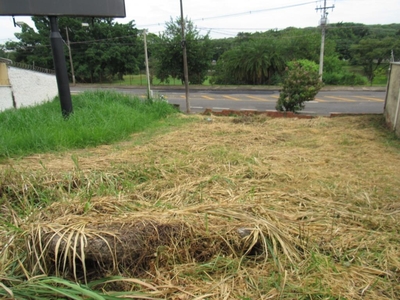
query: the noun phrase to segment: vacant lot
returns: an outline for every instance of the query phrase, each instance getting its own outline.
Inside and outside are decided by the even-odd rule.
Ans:
[[[9,277],[10,269],[27,277],[45,273],[83,282],[105,294],[128,296],[117,292],[141,293],[143,299],[400,299],[400,144],[381,128],[381,116],[299,119],[272,119],[261,117],[197,117],[179,128],[148,137],[145,133],[133,135],[130,140],[121,143],[65,153],[37,155],[25,158],[4,161],[0,167],[0,191],[4,226],[0,226],[1,278]],[[121,274],[125,279],[111,280],[106,284],[89,284],[95,280]],[[11,282],[4,279],[3,283],[11,287]],[[18,258],[22,263],[14,264]]]

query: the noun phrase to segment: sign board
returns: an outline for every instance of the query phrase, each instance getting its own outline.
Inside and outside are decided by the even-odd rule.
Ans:
[[[0,16],[64,16],[87,17],[109,17],[113,18],[120,17],[126,17],[125,0],[0,0]]]

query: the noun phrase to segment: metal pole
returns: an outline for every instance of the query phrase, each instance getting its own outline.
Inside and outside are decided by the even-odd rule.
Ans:
[[[68,27],[66,27],[67,44],[69,52],[69,56],[71,68],[72,78],[73,83],[74,87],[76,85],[76,81],[74,72],[74,68],[72,56],[70,44],[69,35]]]
[[[182,39],[183,56],[184,72],[185,87],[186,99],[186,108],[187,113],[190,113],[189,89],[189,85],[187,57],[187,53],[185,35],[185,24],[183,11],[183,7],[182,0],[180,0],[181,19]]]
[[[54,66],[56,73],[57,82],[60,100],[62,114],[66,119],[73,111],[68,76],[64,53],[63,49],[63,45],[62,38],[60,34],[57,22],[57,17],[53,16],[49,17],[51,29],[50,39],[52,50],[53,56]]]
[[[143,33],[144,35],[144,39],[145,57],[146,68],[147,84],[147,98],[150,99],[151,99],[151,92],[150,79],[149,66],[148,55],[147,44],[146,31],[145,29]]]

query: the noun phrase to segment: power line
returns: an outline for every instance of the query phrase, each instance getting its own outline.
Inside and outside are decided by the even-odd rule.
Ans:
[[[279,10],[297,7],[306,5],[313,4],[316,2],[314,1],[316,0],[302,3],[283,6],[279,7],[262,9],[255,10],[236,13],[224,15],[215,16],[200,18],[192,20],[193,22],[198,21],[203,21],[217,19],[225,18],[234,17],[251,14],[261,13],[263,12]],[[156,23],[152,24],[149,24],[137,27],[142,27],[146,28],[147,27],[160,26],[166,24],[164,23]]]
[[[312,2],[308,2],[290,5],[272,8],[262,9],[252,11],[248,11],[239,13],[224,15],[217,16],[204,18],[201,18],[193,20],[194,21],[202,21],[216,19],[224,18],[233,17],[250,14],[260,13],[262,12],[279,10],[297,7],[315,3],[315,1],[310,1]]]
[[[198,29],[203,30],[207,30],[207,29],[211,30],[215,29],[220,30],[263,30],[267,31],[268,30],[272,30],[276,28],[251,28],[245,27],[247,28],[241,27],[207,27],[197,27]]]
[[[213,33],[215,33],[230,37],[236,37],[237,34],[235,33],[230,32],[226,31],[212,30]]]

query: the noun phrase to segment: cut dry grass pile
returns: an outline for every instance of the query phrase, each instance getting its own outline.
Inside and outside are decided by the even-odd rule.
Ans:
[[[115,275],[138,278],[149,286],[126,280],[100,286],[106,291],[116,290],[149,292],[148,297],[175,299],[284,299],[400,299],[400,206],[399,202],[400,188],[400,142],[391,140],[376,125],[381,118],[368,116],[331,119],[319,118],[308,120],[269,119],[258,117],[199,119],[179,130],[139,143],[141,135],[134,135],[131,141],[67,154],[34,156],[19,160],[11,160],[1,166],[0,190],[4,225],[0,226],[1,238],[1,277],[5,278],[12,267],[14,272],[25,272],[27,277],[45,273],[81,281]],[[23,262],[16,267],[12,262],[18,258]]]

